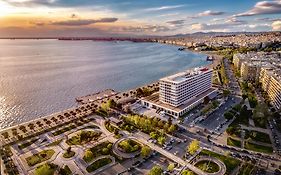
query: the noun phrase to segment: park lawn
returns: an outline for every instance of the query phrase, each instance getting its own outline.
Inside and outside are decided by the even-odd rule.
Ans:
[[[230,137],[228,137],[227,140],[227,145],[241,148],[241,141],[239,140],[234,139]]]
[[[82,145],[92,141],[93,140],[98,139],[102,134],[102,132],[93,131],[81,130],[81,132],[67,140],[66,143],[69,145]]]
[[[247,142],[245,142],[245,149],[246,149],[258,152],[267,153],[271,154],[273,152],[273,148],[271,147],[259,145],[253,143]]]
[[[113,161],[109,158],[104,158],[100,159],[94,162],[85,169],[90,173],[106,165],[111,163]]]
[[[141,145],[137,142],[133,140],[129,139],[131,140],[125,140],[121,141],[118,145],[119,149],[120,147],[122,151],[126,153],[132,153],[137,151],[141,149]]]
[[[111,148],[110,149],[109,153],[106,153],[102,151],[104,149],[102,148],[107,148],[111,147],[112,147],[112,143],[108,141],[101,143],[91,148],[90,147],[90,151],[94,154],[92,155],[94,156],[87,158],[84,156],[83,155],[83,160],[86,162],[90,162],[94,159],[98,157],[103,155],[107,155],[110,154],[111,150]],[[111,144],[111,146],[107,146],[110,144]]]
[[[59,135],[63,133],[71,130],[77,127],[73,124],[72,124],[68,126],[54,132],[52,134],[55,136]]]
[[[262,132],[254,131],[250,131],[250,135],[249,137],[254,141],[266,143],[271,144],[270,136],[267,134]]]
[[[21,150],[31,145],[39,140],[39,138],[34,138],[24,143],[18,145],[18,148]]]
[[[53,155],[55,152],[55,151],[50,149],[48,150],[44,150],[31,156],[26,158],[26,160],[29,166],[33,166],[37,164],[45,161],[50,159]]]
[[[247,163],[243,164],[243,165],[240,169],[238,175],[252,175],[250,174],[254,171],[254,167],[255,168],[253,164]]]
[[[220,169],[218,165],[216,163],[207,161],[201,161],[197,163],[194,165],[203,171],[209,173],[214,173],[219,171]]]
[[[42,165],[41,165],[35,169],[35,175],[54,175],[55,172],[57,168],[57,165],[47,163]]]
[[[69,167],[66,165],[64,167],[59,170],[59,175],[72,175],[73,174]]]
[[[232,158],[233,157],[228,157],[217,153],[206,150],[202,150],[199,155],[209,156],[217,158],[221,160],[225,164],[227,169],[226,174],[230,174],[236,167],[238,167],[241,162],[240,160]]]
[[[63,155],[64,158],[70,158],[74,156],[75,154],[75,152],[73,151],[68,152],[66,151]]]

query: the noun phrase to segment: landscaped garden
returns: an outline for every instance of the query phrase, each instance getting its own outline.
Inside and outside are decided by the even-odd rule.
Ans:
[[[62,141],[64,139],[61,139],[57,140],[47,145],[47,147],[55,146],[59,145]]]
[[[106,141],[106,142],[101,143],[87,150],[86,151],[83,157],[83,160],[86,162],[90,162],[96,158],[103,155],[108,155],[112,153],[112,145],[114,145],[110,142]]]
[[[72,175],[73,174],[69,167],[67,165],[62,168],[60,168],[59,173],[59,175]]]
[[[22,150],[23,149],[31,145],[39,140],[39,138],[34,138],[32,139],[27,141],[23,143],[18,145],[18,148]]]
[[[137,142],[131,139],[127,139],[129,140],[125,140],[121,141],[118,145],[118,148],[123,152],[128,153],[132,153],[140,150],[141,149],[141,145]]]
[[[101,158],[94,162],[85,169],[89,172],[89,173],[94,171],[106,165],[111,163],[113,161],[109,158]]]
[[[70,158],[74,156],[75,154],[75,152],[71,150],[71,147],[68,147],[68,149],[66,151],[63,155],[64,158]]]
[[[262,132],[254,131],[248,131],[246,135],[245,134],[245,139],[249,139],[248,138],[254,141],[266,143],[271,144],[270,136],[267,134]]]
[[[40,163],[50,159],[53,155],[54,155],[55,151],[50,149],[48,150],[44,150],[31,156],[26,158],[27,163],[29,166],[33,166]]]
[[[66,143],[69,145],[81,145],[85,144],[94,140],[98,140],[102,133],[103,132],[98,131],[82,130],[81,132],[67,140]]]
[[[227,145],[241,148],[241,141],[239,140],[234,139],[230,137],[228,137],[227,140]]]
[[[273,152],[273,148],[271,147],[260,145],[248,142],[245,142],[245,144],[244,148],[250,150],[258,152],[267,153],[271,154]]]
[[[238,167],[241,162],[237,159],[230,157],[219,154],[206,150],[203,150],[198,154],[204,156],[208,156],[216,158],[222,161],[225,165],[227,169],[226,173],[229,174],[237,167]]]
[[[209,173],[214,173],[219,171],[220,170],[219,166],[215,163],[211,161],[207,161],[203,160],[205,161],[201,161],[195,164],[195,166],[202,170],[203,171]]]
[[[54,175],[55,172],[58,167],[57,165],[49,163],[47,163],[42,165],[41,165],[35,169],[35,175]]]

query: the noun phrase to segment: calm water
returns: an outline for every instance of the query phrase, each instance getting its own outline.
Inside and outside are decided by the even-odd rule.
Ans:
[[[177,51],[177,47],[153,43],[111,42],[75,41],[39,40],[0,40],[0,129],[49,114],[74,106],[76,97],[99,91],[107,88],[111,88],[120,91],[132,88],[152,82],[162,77],[188,68],[207,64],[205,55],[188,52]]]

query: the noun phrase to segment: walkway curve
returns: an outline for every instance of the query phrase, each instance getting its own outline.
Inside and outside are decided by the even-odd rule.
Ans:
[[[226,167],[224,163],[220,160],[216,158],[212,157],[203,156],[199,156],[201,157],[199,158],[195,161],[194,166],[199,162],[204,161],[210,161],[215,163],[219,166],[219,170],[218,172],[210,173],[205,172],[206,175],[224,175],[226,172]]]
[[[124,158],[132,158],[140,154],[141,150],[139,150],[135,152],[131,153],[125,153],[119,150],[121,149],[118,149],[118,144],[123,141],[126,140],[133,140],[142,145],[144,145],[135,137],[124,137],[116,141],[113,145],[113,152],[118,155]]]

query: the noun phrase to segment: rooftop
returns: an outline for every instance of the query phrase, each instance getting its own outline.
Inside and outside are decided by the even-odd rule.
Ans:
[[[166,81],[177,83],[178,83],[182,82],[195,75],[198,75],[210,70],[212,70],[206,67],[198,67],[196,68],[188,69],[188,70],[181,72],[178,73],[170,76],[165,77],[159,80]]]
[[[211,95],[218,90],[215,88],[210,88],[210,89],[199,95],[194,97],[194,98],[190,100],[186,103],[177,107],[172,106],[168,104],[164,103],[159,100],[159,93],[155,93],[150,96],[144,98],[143,100],[146,101],[150,102],[154,104],[162,107],[165,108],[178,112],[180,112],[192,104],[199,100],[200,100],[206,96]]]

